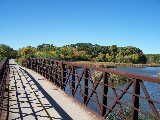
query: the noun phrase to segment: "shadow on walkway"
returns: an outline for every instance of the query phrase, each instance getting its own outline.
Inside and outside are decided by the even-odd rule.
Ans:
[[[34,77],[25,70],[24,69],[20,67],[20,69],[24,71],[32,80],[36,85],[41,92],[49,102],[59,114],[62,118],[62,120],[73,120],[62,108],[58,103],[57,105],[57,102],[44,90],[40,84],[36,81]]]

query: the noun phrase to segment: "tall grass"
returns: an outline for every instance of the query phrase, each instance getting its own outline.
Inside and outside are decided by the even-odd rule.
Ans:
[[[73,63],[82,64],[93,65],[101,67],[160,67],[160,64],[139,64],[125,63],[121,63],[107,62],[101,62],[87,61],[77,61]]]

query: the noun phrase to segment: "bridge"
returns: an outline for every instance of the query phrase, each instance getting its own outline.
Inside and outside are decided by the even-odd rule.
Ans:
[[[28,59],[23,62],[22,66],[18,65],[14,60],[5,59],[0,62],[0,120],[68,120],[137,120],[160,120],[160,95],[149,91],[153,87],[160,88],[160,79],[155,77],[151,77],[118,71],[110,69],[97,67],[98,66],[77,64],[72,62],[60,61],[55,60],[51,59]]]

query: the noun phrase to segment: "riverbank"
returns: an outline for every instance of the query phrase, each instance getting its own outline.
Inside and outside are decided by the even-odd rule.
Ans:
[[[76,61],[73,63],[81,64],[94,65],[99,66],[112,68],[111,67],[113,68],[114,67],[160,67],[160,64],[139,64],[125,63],[121,63],[107,62],[101,62],[87,61]]]

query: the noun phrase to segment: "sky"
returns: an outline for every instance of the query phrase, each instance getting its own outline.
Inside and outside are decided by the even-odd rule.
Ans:
[[[147,54],[150,53],[160,53],[160,0],[0,0],[0,44],[6,44],[16,49],[26,46],[36,46],[43,43],[52,44],[56,46],[62,46],[67,44],[82,43],[89,43],[102,45],[133,46],[137,47],[143,50],[143,52]]]

